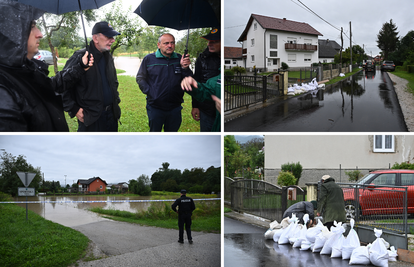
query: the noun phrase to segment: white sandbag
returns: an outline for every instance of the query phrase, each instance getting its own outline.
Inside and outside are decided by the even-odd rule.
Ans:
[[[358,235],[354,229],[353,229],[355,221],[353,220],[355,219],[351,219],[350,222],[351,229],[350,230],[347,236],[342,245],[342,258],[343,260],[350,259],[352,252],[354,249],[360,246],[360,241]]]
[[[294,230],[289,239],[289,243],[292,245],[297,241],[300,236],[301,228],[302,230],[303,225],[296,222],[296,226]]]
[[[390,250],[388,250],[389,259],[387,260],[392,261],[397,261],[397,259],[396,259],[398,255],[396,250],[395,249],[393,245],[392,247],[391,245]]]
[[[334,221],[334,226],[331,227],[331,234],[329,238],[326,241],[321,251],[320,250],[320,254],[324,254],[331,255],[332,253],[332,249],[333,245],[340,237],[345,231],[346,230],[342,227],[342,223],[341,222],[337,223],[338,222]]]
[[[292,218],[289,220],[290,224],[283,232],[278,241],[278,243],[279,245],[284,244],[289,244],[289,238],[291,237],[295,230],[297,225],[297,219],[295,214],[292,214]]]
[[[268,229],[264,234],[265,239],[268,240],[272,240],[273,238],[274,233],[279,229]]]
[[[324,227],[324,226],[320,220],[318,220],[318,222],[316,226],[308,229],[307,233],[306,234],[306,238],[310,243],[314,243],[315,241],[316,236],[321,232]]]
[[[346,239],[344,235],[342,234],[341,234],[339,239],[333,244],[332,249],[331,258],[343,257],[342,256],[342,249],[343,243],[345,240]]]
[[[306,240],[303,240],[301,243],[300,251],[301,250],[308,250],[312,248],[313,243],[309,242],[306,238]]]
[[[376,266],[384,267],[388,267],[388,259],[389,257],[387,249],[383,241],[380,237],[382,234],[382,230],[377,230],[379,229],[374,228],[374,232],[377,239],[373,242],[371,247],[369,251],[369,257],[372,264]]]
[[[287,228],[285,227],[289,226],[289,217],[287,217],[283,219],[282,220],[279,224],[276,220],[270,223],[269,228],[272,229],[276,229]]]
[[[370,260],[368,248],[367,246],[359,246],[353,250],[350,259],[349,264],[357,264],[366,265],[370,264]]]
[[[312,252],[317,253],[321,252],[322,249],[327,240],[331,237],[332,233],[332,232],[329,231],[327,227],[324,227],[321,232],[316,236],[313,248],[312,247]]]
[[[346,75],[342,73],[339,74],[340,77],[344,77]]]
[[[305,214],[303,217],[304,224],[299,232],[299,233],[296,240],[295,241],[292,245],[292,247],[301,247],[302,241],[306,240],[306,236],[307,228],[306,226],[309,220],[309,214]]]
[[[274,242],[278,242],[279,239],[285,229],[281,228],[283,229],[274,230],[276,231],[273,233],[273,238]]]

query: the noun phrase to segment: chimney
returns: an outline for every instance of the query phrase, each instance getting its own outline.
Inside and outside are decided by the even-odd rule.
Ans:
[[[284,21],[286,21],[286,18],[283,18]]]

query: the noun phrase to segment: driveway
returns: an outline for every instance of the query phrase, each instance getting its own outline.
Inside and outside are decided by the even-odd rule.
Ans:
[[[104,266],[180,266],[184,265],[189,266],[220,266],[221,260],[221,241],[220,234],[215,234],[199,232],[192,232],[194,243],[190,245],[185,238],[185,244],[178,243],[178,230],[167,229],[154,227],[144,226],[117,221],[107,220],[71,227],[81,232],[85,235],[95,244],[94,255],[98,258],[103,256],[105,258],[93,261],[85,262],[80,262],[75,266]]]
[[[125,70],[126,72],[119,75],[125,75],[134,76],[134,78],[137,74],[141,63],[141,60],[137,57],[115,57],[114,59],[115,67],[118,69]]]

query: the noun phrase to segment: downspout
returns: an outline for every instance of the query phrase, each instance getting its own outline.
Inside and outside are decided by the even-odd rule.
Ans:
[[[267,29],[265,29],[264,36],[264,72],[268,71],[267,70],[266,54],[266,33]]]

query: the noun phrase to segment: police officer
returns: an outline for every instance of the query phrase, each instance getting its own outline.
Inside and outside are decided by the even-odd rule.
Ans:
[[[178,242],[180,243],[184,243],[184,237],[183,239],[184,231],[184,223],[187,234],[187,237],[190,244],[192,244],[193,243],[191,233],[191,218],[193,210],[195,210],[195,205],[192,198],[186,196],[186,190],[182,188],[181,193],[181,197],[176,200],[172,205],[171,208],[172,206],[173,211],[178,213],[179,238]],[[177,206],[179,207],[178,211],[176,210]]]

